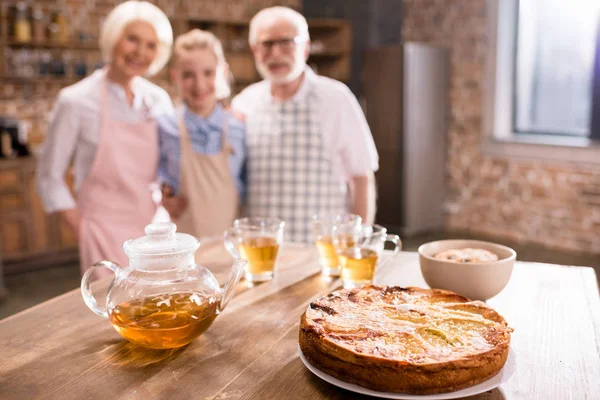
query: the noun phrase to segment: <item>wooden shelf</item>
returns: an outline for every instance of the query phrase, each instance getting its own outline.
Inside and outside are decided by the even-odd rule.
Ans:
[[[196,24],[219,25],[234,26],[240,28],[245,28],[249,27],[249,21],[245,21],[239,20],[240,21],[229,20],[207,19],[196,18],[198,19],[188,19],[188,23],[192,25]]]
[[[309,19],[308,21],[309,29],[346,29],[349,25],[348,21],[341,19],[329,19],[323,18],[325,19]]]
[[[249,84],[261,80],[255,68],[253,57],[250,49],[240,47],[239,39],[247,39],[249,24],[249,20],[241,20],[222,18],[178,16],[170,18],[176,34],[182,34],[195,27],[201,27],[212,32],[222,40],[226,56],[237,85]],[[338,19],[309,19],[308,23],[313,43],[319,46],[320,50],[312,52],[309,57],[309,63],[317,67],[318,73],[343,81],[348,81],[350,66],[351,42],[351,26],[346,20]],[[12,38],[0,38],[0,46],[12,48],[33,49],[90,50],[99,51],[97,43],[72,40],[67,42],[45,41],[18,42]],[[50,84],[69,85],[83,79],[78,77],[29,77],[3,76],[0,70],[0,81],[21,84]]]
[[[20,42],[12,39],[8,39],[0,42],[0,46],[5,46],[19,48],[37,48],[60,49],[85,50],[99,50],[98,43],[87,43],[79,41],[58,42],[52,41],[42,41]]]
[[[315,66],[319,73],[332,78],[346,82],[350,76],[350,58],[352,46],[351,26],[348,21],[341,19],[308,19],[308,23],[312,42],[318,50],[312,52],[309,57],[309,64]],[[249,21],[223,18],[199,17],[193,18],[179,16],[171,19],[177,27],[178,34],[184,33],[191,29],[196,27],[210,31],[216,35],[222,41],[226,57],[236,82],[236,86],[241,86],[246,82],[250,83],[261,80],[254,67],[254,62],[250,49],[231,50],[231,42],[238,41],[242,38],[247,40]]]
[[[242,27],[246,27],[249,26],[250,21],[241,19],[232,19],[213,17],[205,17],[207,18],[199,17],[192,18],[185,16],[177,16],[170,19],[193,24],[203,24],[201,23],[212,24],[235,25]],[[310,29],[340,29],[348,27],[348,20],[338,19],[319,18],[321,19],[310,19],[307,21]]]
[[[194,24],[194,23],[198,24],[205,23],[210,24],[214,24],[235,25],[243,27],[249,26],[250,21],[241,19],[232,19],[213,17],[205,17],[207,18],[200,17],[196,17],[192,18],[184,16],[179,16],[171,19],[183,21],[187,23]]]
[[[0,76],[0,81],[6,82],[19,83],[37,84],[37,83],[41,84],[54,83],[64,85],[69,85],[74,83],[84,78],[85,77],[30,77],[8,76]]]
[[[339,57],[348,55],[348,52],[343,50],[327,50],[323,51],[313,52],[310,53],[310,57]]]

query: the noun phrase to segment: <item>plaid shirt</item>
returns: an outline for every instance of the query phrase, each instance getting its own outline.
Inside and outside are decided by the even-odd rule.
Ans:
[[[158,171],[158,182],[167,184],[173,188],[176,194],[179,190],[180,170],[180,149],[178,123],[183,111],[184,121],[189,132],[193,150],[199,153],[208,154],[214,154],[221,151],[221,143],[222,129],[226,120],[228,125],[227,139],[235,152],[229,157],[230,170],[241,199],[245,199],[246,187],[246,147],[245,126],[243,122],[237,119],[229,112],[224,109],[218,103],[211,114],[205,118],[193,113],[184,106],[182,110],[177,111],[171,114],[157,118],[160,150],[160,159]]]

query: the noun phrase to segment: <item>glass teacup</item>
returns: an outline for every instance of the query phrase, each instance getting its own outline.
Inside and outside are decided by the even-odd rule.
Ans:
[[[317,251],[319,263],[321,267],[322,274],[328,276],[339,276],[341,266],[333,242],[334,228],[338,236],[338,247],[347,246],[352,246],[354,243],[354,238],[360,231],[362,220],[360,216],[354,214],[347,213],[343,214],[317,214],[312,217],[312,222],[313,234]]]
[[[337,229],[334,229],[333,241],[335,249],[340,261],[341,269],[340,273],[344,288],[353,288],[372,283],[375,275],[376,269],[380,267],[398,254],[401,249],[402,244],[399,236],[395,235],[387,234],[387,230],[384,226],[366,224],[361,226],[360,232],[353,236],[354,242],[351,246],[346,245],[348,241],[346,233],[338,234]],[[382,257],[386,242],[391,242],[394,246],[392,254],[384,259]]]
[[[283,242],[284,227],[285,223],[280,219],[268,217],[258,217],[254,218],[243,218],[235,220],[232,227],[224,233],[224,242],[225,246],[232,256],[236,258],[242,258],[248,261],[244,273],[244,278],[250,282],[260,282],[269,280],[274,277],[276,262],[279,248]]]

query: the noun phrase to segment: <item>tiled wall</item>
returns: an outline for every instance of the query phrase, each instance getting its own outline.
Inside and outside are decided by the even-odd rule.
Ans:
[[[0,80],[0,115],[12,116],[26,121],[30,128],[29,140],[35,148],[41,143],[53,102],[58,91],[66,84],[64,80],[48,78],[31,83],[26,83],[22,81]],[[299,9],[301,8],[301,0],[152,0],[148,0],[161,8],[169,17],[186,18],[196,18],[235,19],[248,20],[260,9],[275,5],[283,5]],[[69,28],[72,37],[78,37],[80,32],[85,32],[90,42],[96,42],[102,20],[112,9],[115,5],[123,2],[116,0],[65,0],[66,12],[68,16]],[[72,57],[84,57],[92,59],[87,64],[94,65],[99,58],[99,52],[87,50],[70,50]],[[40,7],[48,13],[54,9],[56,2],[49,0],[35,0],[28,3]],[[3,48],[0,48],[0,57],[4,57]]]
[[[451,50],[451,73],[449,95],[450,105],[447,164],[447,191],[446,206],[447,228],[542,244],[548,247],[587,252],[600,253],[600,166],[593,165],[497,159],[481,153],[484,74],[487,47],[486,24],[486,0],[403,0],[402,40],[407,41],[423,41],[447,47]]]

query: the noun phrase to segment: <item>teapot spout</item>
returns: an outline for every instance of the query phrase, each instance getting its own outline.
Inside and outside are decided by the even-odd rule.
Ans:
[[[235,290],[244,270],[244,269],[248,262],[244,259],[239,258],[234,261],[228,280],[223,289],[223,295],[220,302],[219,307],[219,312],[221,312],[232,298],[235,293]]]

